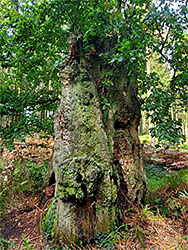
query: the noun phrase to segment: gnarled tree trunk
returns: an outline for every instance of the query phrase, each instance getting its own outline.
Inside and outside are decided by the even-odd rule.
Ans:
[[[109,70],[108,66],[104,64],[97,55],[89,55],[88,60],[83,55],[79,40],[73,40],[70,49],[69,57],[66,65],[60,72],[60,76],[62,84],[62,95],[60,105],[56,113],[55,122],[55,138],[54,147],[53,166],[56,178],[56,200],[55,205],[50,207],[46,215],[43,220],[43,229],[47,224],[54,208],[55,218],[60,237],[69,239],[75,242],[89,242],[97,237],[98,233],[107,233],[113,229],[114,223],[119,223],[123,217],[123,211],[122,206],[127,207],[129,202],[136,203],[140,203],[143,197],[145,186],[145,177],[143,163],[141,146],[138,137],[137,129],[140,118],[140,106],[137,97],[137,90],[136,85],[129,83],[124,67],[118,69],[114,68],[109,69],[115,74],[114,85],[108,89],[100,84],[101,77],[104,72]],[[102,110],[101,98],[105,97],[108,102],[107,117]],[[55,230],[54,226],[51,231]]]

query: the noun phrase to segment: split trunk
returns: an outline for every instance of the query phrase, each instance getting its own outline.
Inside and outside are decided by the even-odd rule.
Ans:
[[[46,225],[54,208],[55,222],[52,231],[57,227],[60,236],[63,240],[68,239],[72,241],[85,243],[93,241],[102,233],[109,233],[113,228],[115,223],[118,224],[123,220],[123,210],[132,204],[140,204],[144,194],[145,188],[145,174],[144,170],[141,145],[138,136],[138,128],[140,117],[140,105],[137,95],[137,86],[135,82],[130,82],[125,69],[124,65],[117,67],[106,65],[104,61],[95,52],[84,56],[78,39],[75,39],[70,42],[70,50],[69,57],[66,64],[60,71],[60,76],[62,84],[62,95],[60,105],[56,113],[55,122],[55,136],[53,162],[53,166],[56,182],[55,200],[43,220]],[[108,76],[110,71],[112,76],[113,86],[108,87],[104,84],[109,82]]]

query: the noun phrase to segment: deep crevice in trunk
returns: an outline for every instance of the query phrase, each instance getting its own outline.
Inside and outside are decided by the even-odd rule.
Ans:
[[[87,243],[95,240],[100,233],[108,233],[113,230],[114,222],[118,224],[122,222],[124,209],[128,208],[129,203],[140,203],[143,196],[145,178],[140,144],[138,139],[137,130],[140,115],[139,110],[139,104],[133,91],[134,87],[125,82],[129,82],[123,66],[118,69],[112,66],[106,65],[98,55],[89,55],[88,58],[84,57],[80,42],[74,38],[71,42],[80,43],[70,45],[70,52],[65,67],[60,69],[60,73],[62,84],[62,96],[60,106],[56,113],[55,126],[55,135],[53,165],[57,183],[56,194],[58,194],[58,203],[56,211],[58,227],[69,239],[78,243],[81,241]],[[114,85],[112,88],[102,85],[102,75],[110,70],[116,72],[117,76],[114,80]],[[114,104],[114,109],[110,105],[106,111],[102,110],[101,97],[107,98],[108,102]],[[105,119],[103,115],[107,111],[108,115]]]

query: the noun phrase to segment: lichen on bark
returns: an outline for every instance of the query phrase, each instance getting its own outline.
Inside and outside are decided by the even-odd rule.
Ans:
[[[119,223],[123,217],[123,209],[134,203],[139,204],[143,197],[145,186],[145,176],[142,155],[142,151],[137,132],[140,116],[140,106],[136,94],[136,84],[129,82],[124,66],[117,68],[111,69],[116,76],[114,79],[114,86],[105,90],[103,94],[99,83],[101,78],[109,68],[98,56],[90,57],[87,63],[81,57],[81,50],[78,45],[69,48],[74,48],[73,53],[69,55],[66,66],[60,70],[60,76],[62,84],[62,93],[61,102],[55,116],[55,139],[54,144],[53,167],[56,179],[56,195],[58,195],[56,212],[57,218],[57,225],[62,239],[65,237],[72,241],[83,244],[97,238],[98,233],[108,233],[113,229],[114,223]],[[101,104],[101,94],[114,105],[108,109],[108,116],[104,120]],[[73,39],[73,43],[78,41]]]
[[[113,177],[112,159],[109,150],[108,139],[105,131],[96,87],[94,82],[89,79],[87,72],[82,66],[75,63],[70,66],[68,66],[61,72],[62,82],[63,83],[61,104],[56,114],[54,151],[53,162],[54,172],[55,170],[57,184],[56,193],[58,193],[58,204],[57,208],[58,218],[58,224],[62,231],[75,241],[78,237],[83,241],[87,241],[93,236],[100,232],[106,233],[111,230],[117,216],[118,207],[116,203],[117,197],[117,187],[114,182]]]

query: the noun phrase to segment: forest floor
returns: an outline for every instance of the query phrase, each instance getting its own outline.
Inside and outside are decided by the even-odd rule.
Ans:
[[[188,178],[187,183],[183,182],[174,186],[171,180],[171,184],[165,185],[155,189],[151,189],[147,192],[145,204],[142,208],[134,207],[124,212],[124,224],[120,229],[115,231],[101,243],[97,246],[93,247],[89,245],[89,249],[146,249],[155,250],[159,249],[184,250],[188,249]],[[54,185],[44,188],[40,192],[15,192],[13,188],[14,183],[9,173],[10,182],[9,186],[5,186],[1,189],[1,193],[8,190],[7,194],[0,201],[6,203],[5,207],[1,206],[0,215],[0,250],[14,250],[33,249],[40,250],[44,249],[41,230],[41,220],[51,200],[54,189]],[[171,175],[172,171],[183,169],[188,170],[188,152],[170,151],[166,149],[157,150],[148,145],[144,150],[144,158],[148,165],[153,167],[152,171],[156,172],[157,166],[162,167],[164,171]],[[22,155],[22,159],[29,157],[31,161],[37,158],[40,164],[44,160],[51,158],[52,150],[52,141],[51,138],[47,141],[40,142],[32,140],[23,145],[18,144],[15,151],[10,152],[6,151],[2,152],[1,160],[5,162],[14,158]],[[63,245],[59,248],[53,247],[50,249],[84,249],[70,244],[66,247]],[[8,181],[5,179],[7,168],[11,174],[10,167],[6,166],[4,172],[4,181]],[[178,182],[178,177],[176,176],[174,183]],[[12,165],[15,172],[15,164]],[[27,150],[26,146],[31,148]],[[40,152],[40,158],[38,153],[36,152]],[[50,144],[50,147],[46,146]]]

